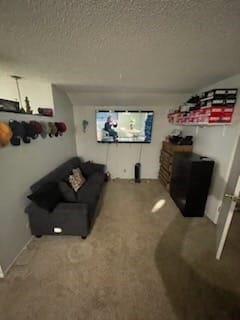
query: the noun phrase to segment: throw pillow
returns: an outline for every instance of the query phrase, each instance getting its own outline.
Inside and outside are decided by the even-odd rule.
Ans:
[[[60,181],[58,184],[58,186],[64,200],[68,202],[76,202],[76,194],[72,188],[68,183],[64,181]]]
[[[32,194],[28,196],[28,198],[38,205],[41,208],[46,210],[50,212],[54,210],[56,206],[62,199],[62,197],[59,189],[57,183],[53,182],[49,183],[47,183],[40,187],[37,191]]]
[[[100,164],[89,161],[85,162],[80,162],[80,167],[81,171],[86,178],[90,177],[90,176],[96,172],[100,172],[104,173],[106,168],[105,167],[103,164]]]
[[[77,192],[85,182],[86,181],[81,172],[80,168],[75,168],[77,169],[72,169],[72,172],[73,174],[69,176],[69,182],[74,191]]]
[[[95,171],[96,170],[95,163],[93,163],[89,161],[85,162],[81,162],[80,164],[80,168],[85,177],[87,177],[87,178],[92,175]]]

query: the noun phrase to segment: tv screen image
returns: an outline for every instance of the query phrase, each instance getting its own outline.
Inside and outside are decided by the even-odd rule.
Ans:
[[[97,142],[117,143],[150,143],[152,138],[153,111],[96,111],[96,118]]]

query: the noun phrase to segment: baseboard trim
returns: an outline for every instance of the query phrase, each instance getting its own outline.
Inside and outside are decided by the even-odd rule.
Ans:
[[[19,252],[9,265],[4,272],[2,271],[3,276],[2,278],[4,278],[7,274],[16,261],[17,259],[27,247],[29,245],[33,238],[33,236],[30,237],[30,238]],[[1,274],[0,276],[1,277]]]

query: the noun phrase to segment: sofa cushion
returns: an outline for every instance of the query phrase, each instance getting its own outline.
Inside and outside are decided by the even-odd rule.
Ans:
[[[86,178],[90,177],[93,173],[98,172],[104,172],[105,166],[100,164],[93,163],[93,162],[88,161],[86,162],[80,162],[80,168],[82,172]]]
[[[89,184],[99,184],[101,186],[103,185],[105,178],[105,177],[104,173],[98,172],[94,172],[88,179]]]
[[[35,203],[41,208],[46,210],[50,212],[53,211],[57,204],[62,200],[62,196],[57,184],[58,183],[52,182],[50,182],[43,185],[36,191],[27,197]]]
[[[87,181],[81,189],[80,188],[76,194],[77,202],[88,203],[88,201],[93,199],[97,199],[101,190],[101,186],[98,184],[92,184],[90,180],[89,182],[87,179]]]
[[[77,195],[77,202],[81,203],[85,203],[88,204],[90,217],[94,214],[95,209],[100,195],[104,181],[104,173],[94,172],[88,179],[80,190],[78,190]]]
[[[69,182],[64,181],[60,181],[58,184],[59,189],[63,198],[66,202],[76,202],[76,193],[68,183]]]

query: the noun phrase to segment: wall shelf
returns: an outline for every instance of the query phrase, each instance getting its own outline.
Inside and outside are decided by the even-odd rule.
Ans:
[[[0,115],[3,114],[9,114],[7,115],[11,114],[14,115],[29,116],[35,116],[33,117],[37,116],[38,117],[51,118],[54,116],[48,116],[37,113],[26,113],[11,111],[0,110]]]
[[[182,124],[176,123],[173,125],[189,126],[194,127],[192,126],[197,127],[212,127],[221,126],[219,127],[231,126],[232,123],[212,123],[208,124],[204,123],[200,124],[202,123],[186,124]]]

